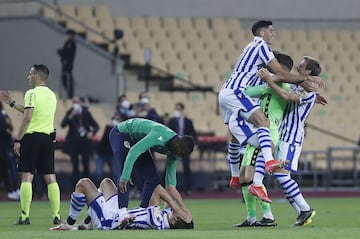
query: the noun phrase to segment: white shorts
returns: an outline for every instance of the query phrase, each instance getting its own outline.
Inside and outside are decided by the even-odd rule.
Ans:
[[[87,213],[91,218],[91,221],[94,227],[95,228],[101,230],[101,229],[106,230],[110,230],[115,228],[119,226],[122,219],[126,213],[126,209],[119,209],[118,202],[118,196],[119,195],[115,194],[107,200],[101,195],[92,201],[89,206]]]
[[[237,139],[241,145],[248,143],[256,147],[260,146],[259,145],[256,133],[258,129],[252,124],[247,121],[252,114],[258,109],[260,108],[259,104],[253,99],[245,94],[243,90],[221,89],[219,93],[218,99],[220,108],[223,114],[224,119],[224,123],[227,124],[231,132]]]
[[[286,142],[283,141],[279,141],[279,143],[275,157],[276,159],[281,160],[289,160],[290,162],[286,168],[288,170],[294,172],[296,172],[298,168],[298,163],[302,148],[302,145],[296,144],[290,144]]]

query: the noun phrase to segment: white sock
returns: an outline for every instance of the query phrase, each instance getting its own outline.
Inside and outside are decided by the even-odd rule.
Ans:
[[[289,174],[276,173],[275,176],[277,180],[281,186],[289,202],[294,208],[297,212],[298,214],[298,210],[302,211],[306,211],[310,210],[310,206],[308,204],[305,200],[301,192],[300,191],[298,184],[291,178]],[[293,206],[295,202],[296,206]]]
[[[257,218],[255,217],[249,217],[248,215],[247,220],[247,221],[251,223],[252,224],[256,222],[257,220]]]
[[[265,175],[265,170],[264,172],[265,166],[265,162],[263,157],[262,154],[259,154],[256,160],[255,167],[255,171],[253,180],[253,184],[256,186],[259,186],[263,184],[263,180]]]
[[[272,154],[272,142],[270,137],[270,133],[269,129],[264,127],[260,127],[259,129],[258,127],[257,134],[261,150],[262,153],[265,160],[265,162],[267,162],[274,159],[273,155]]]
[[[273,216],[272,212],[265,212],[267,213],[263,213],[263,217],[269,219],[274,220],[274,216]]]
[[[78,218],[80,214],[82,209],[86,204],[86,199],[85,195],[81,193],[73,192],[71,196],[71,200],[70,204],[69,215],[72,219],[76,221]]]
[[[230,142],[228,145],[228,149],[227,158],[229,165],[232,177],[239,177],[240,173],[240,144],[232,143]]]

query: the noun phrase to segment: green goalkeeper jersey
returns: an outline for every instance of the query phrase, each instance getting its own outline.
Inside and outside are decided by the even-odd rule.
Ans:
[[[260,105],[262,110],[265,114],[269,120],[270,124],[269,128],[270,132],[271,139],[275,147],[277,147],[279,140],[279,133],[278,129],[283,116],[284,111],[287,102],[280,96],[271,88],[264,85],[258,85],[260,86],[248,87],[245,92],[248,96],[253,97],[259,97],[261,100]],[[256,160],[257,155],[253,155],[256,148],[248,144],[242,161],[242,166],[250,165],[252,160]],[[288,83],[280,83],[280,87],[288,91],[290,87]]]
[[[149,120],[141,118],[133,118],[120,123],[117,126],[120,132],[129,134],[130,137],[135,143],[130,149],[126,157],[124,164],[123,170],[121,175],[121,179],[125,180],[129,180],[135,162],[141,154],[151,149],[153,151],[163,154],[167,155],[166,166],[166,175],[165,182],[166,186],[168,185],[172,185],[176,187],[176,169],[179,158],[178,156],[172,153],[167,145],[169,141],[177,135],[174,131],[167,127],[159,123]]]

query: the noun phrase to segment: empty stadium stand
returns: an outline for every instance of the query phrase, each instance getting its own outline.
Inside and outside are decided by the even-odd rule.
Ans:
[[[93,7],[85,6],[73,6],[66,5],[59,7],[63,12],[80,20],[88,19],[82,23],[98,30],[102,33],[118,28],[123,29],[125,34],[121,44],[125,53],[130,55],[131,63],[144,64],[144,49],[151,48],[153,55],[151,64],[174,75],[189,81],[194,84],[202,86],[214,86],[215,92],[226,79],[241,50],[251,38],[250,30],[242,28],[241,20],[234,18],[177,17],[137,16],[128,17],[124,16],[112,16],[106,4]],[[360,53],[359,33],[345,30],[338,31],[332,30],[288,30],[278,29],[276,33],[276,40],[272,49],[286,52],[293,56],[296,64],[303,55],[310,55],[320,59],[324,68],[322,76],[326,82],[326,86],[321,93],[325,95],[329,101],[329,106],[316,106],[309,120],[309,124],[313,123],[353,139],[357,138],[356,132],[360,132],[358,124],[353,126],[357,129],[348,127],[336,132],[340,128],[332,127],[334,121],[338,122],[332,112],[336,111],[338,115],[345,115],[340,120],[353,120],[351,116],[351,106],[346,102],[356,102],[355,96],[359,91],[359,83],[355,80],[360,70],[359,64],[356,60]],[[212,111],[214,107],[209,107],[205,99],[200,107],[206,110],[198,110],[195,105],[194,112],[207,112],[217,118],[222,118]],[[45,7],[42,12],[44,16],[54,21],[64,21],[50,10]],[[329,145],[325,143],[319,144],[310,143],[305,145],[307,149],[324,149]],[[212,127],[208,131],[215,131],[214,124],[203,127],[204,122],[196,122],[201,128]],[[186,87],[186,81],[176,80],[174,86]],[[168,110],[165,106],[154,99],[154,104],[161,107],[159,111]],[[90,41],[101,43],[100,39],[91,39],[91,34],[87,33]],[[225,133],[216,131],[216,135],[225,135]],[[337,103],[339,97],[343,98],[341,104]],[[191,113],[195,118],[199,118],[196,113]],[[347,142],[338,142],[342,145],[348,145]],[[160,94],[175,94],[170,92]],[[349,44],[355,46],[350,49]],[[346,100],[342,95],[347,95]]]
[[[144,50],[151,49],[152,55],[150,64],[153,68],[150,74],[155,75],[161,72],[173,76],[175,80],[166,86],[186,90],[181,92],[157,87],[165,82],[164,78],[151,84],[151,101],[161,115],[166,112],[172,114],[175,102],[180,101],[185,102],[188,115],[194,119],[195,126],[200,133],[206,135],[202,139],[203,144],[198,155],[205,157],[204,149],[214,149],[209,157],[214,160],[212,169],[226,169],[226,162],[223,158],[226,144],[227,130],[218,111],[216,93],[223,83],[228,77],[241,51],[252,38],[251,32],[243,25],[243,20],[231,17],[208,18],[198,16],[186,17],[134,16],[114,16],[107,5],[92,6],[88,5],[62,5],[57,9],[43,7],[40,14],[50,21],[74,30],[90,42],[112,52],[115,46],[119,46],[121,55],[129,57],[129,65],[145,66]],[[273,49],[283,51],[292,55],[296,65],[304,54],[319,58],[323,67],[322,77],[326,84],[320,92],[327,98],[329,104],[325,106],[316,105],[308,120],[304,149],[310,153],[302,156],[307,163],[304,174],[308,173],[314,176],[315,185],[323,184],[322,179],[329,176],[327,172],[331,167],[342,168],[341,162],[331,166],[326,159],[326,150],[330,147],[351,147],[355,145],[360,133],[360,127],[357,110],[360,106],[358,99],[360,91],[360,83],[357,79],[360,72],[360,31],[346,30],[283,29],[277,28]],[[91,104],[92,112],[103,128],[111,115],[112,108],[97,104]],[[59,127],[61,119],[70,103],[59,100],[56,121],[56,126],[59,138],[63,138],[66,132]],[[344,169],[349,170],[354,166],[351,162],[358,166],[357,155],[348,155],[340,149],[333,150],[347,158]],[[124,38],[117,42],[112,41],[114,29],[121,29],[124,33]],[[131,89],[126,93],[133,102],[137,100],[137,90]],[[22,115],[7,109],[12,118],[17,119]],[[23,96],[21,92],[13,92],[15,99],[21,101]],[[211,86],[214,91],[201,90]],[[341,178],[330,182],[336,185]],[[19,124],[19,120],[14,120],[15,126]],[[216,137],[205,138],[209,135]]]

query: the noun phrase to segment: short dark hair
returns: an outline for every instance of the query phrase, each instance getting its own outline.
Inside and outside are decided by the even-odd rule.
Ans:
[[[70,29],[66,31],[67,36],[68,35],[75,36],[75,34],[76,34],[74,30]]]
[[[253,24],[252,28],[251,29],[254,36],[257,36],[258,34],[258,30],[261,28],[266,28],[271,25],[273,25],[272,22],[273,21],[265,20],[261,20]]]
[[[294,63],[293,64],[293,59],[288,55],[284,53],[278,52],[276,52],[274,51],[275,58],[278,60],[279,64],[286,66],[289,70],[290,71],[291,71]]]
[[[179,106],[183,111],[185,109],[185,105],[181,102],[177,102],[176,105],[177,106]]]
[[[49,75],[49,71],[48,67],[42,64],[34,64],[32,67],[37,74],[42,78],[42,80],[46,81],[47,80]]]
[[[178,218],[174,224],[170,224],[170,229],[194,229],[194,224],[193,220],[189,223],[187,223],[183,220],[179,218],[179,220]]]
[[[192,137],[188,135],[183,135],[181,138],[180,143],[182,147],[187,153],[188,156],[193,150],[194,148],[194,141]]]
[[[303,59],[305,59],[306,63],[307,64],[305,69],[311,71],[310,74],[312,76],[319,76],[322,70],[322,69],[320,65],[319,61],[314,58],[308,56],[304,56]]]

